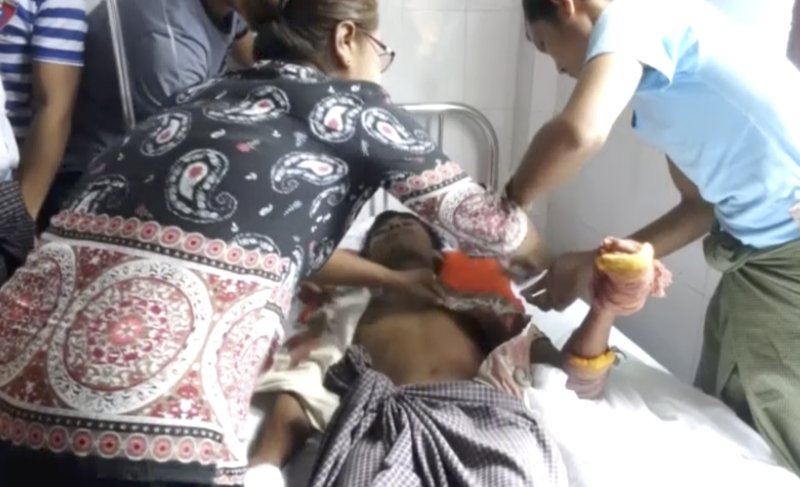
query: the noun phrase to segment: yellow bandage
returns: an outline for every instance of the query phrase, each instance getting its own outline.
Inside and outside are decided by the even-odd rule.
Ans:
[[[610,349],[602,355],[596,357],[590,358],[581,357],[574,354],[569,354],[567,360],[569,365],[579,368],[594,371],[602,371],[614,365],[617,361],[617,355],[615,351]]]
[[[642,272],[652,265],[654,257],[654,250],[651,244],[644,242],[640,251],[634,254],[618,252],[601,253],[596,259],[596,265],[599,270],[605,273],[612,274],[620,274],[624,275],[637,274]]]

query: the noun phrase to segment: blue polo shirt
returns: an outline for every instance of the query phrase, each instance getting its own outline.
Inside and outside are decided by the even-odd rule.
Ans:
[[[697,185],[704,199],[714,205],[717,219],[723,228],[744,243],[759,248],[769,247],[800,238],[800,229],[789,212],[800,200],[800,74],[781,52],[772,53],[760,48],[755,39],[713,7],[699,0],[614,0],[597,21],[590,38],[586,62],[607,52],[634,57],[646,68],[632,101],[634,130],[644,139],[665,152],[691,181]]]

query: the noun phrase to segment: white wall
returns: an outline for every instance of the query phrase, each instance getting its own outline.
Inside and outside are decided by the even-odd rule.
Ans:
[[[678,195],[671,183],[663,155],[640,142],[629,127],[630,112],[621,117],[603,152],[593,159],[577,179],[554,193],[548,200],[546,236],[552,248],[562,251],[593,248],[607,235],[625,236],[662,214],[677,203]],[[704,263],[701,246],[698,242],[664,260],[674,274],[675,282],[666,300],[652,300],[641,313],[620,322],[621,329],[681,379],[691,382],[699,357],[705,308],[720,277]],[[733,17],[750,25],[758,33],[754,37],[768,42],[771,47],[785,53],[791,16],[792,0],[710,0]],[[533,87],[543,101],[533,104],[533,111],[542,111],[546,114],[551,104],[547,97],[555,98],[557,107],[563,106],[570,94],[573,82],[564,78],[558,78],[550,61],[537,55],[533,71],[539,74],[540,84]]]
[[[754,29],[756,33],[755,37],[781,52],[786,51],[791,24],[794,0],[706,0],[742,24]]]
[[[516,99],[518,56],[521,45],[522,20],[518,0],[381,0],[379,4],[383,39],[398,52],[394,66],[384,75],[384,84],[396,103],[455,102],[465,103],[480,110],[492,123],[498,135],[500,147],[500,181],[507,179],[510,172],[512,157],[512,131]],[[444,146],[449,157],[462,165],[476,178],[486,181],[487,153],[478,149],[479,133],[470,124],[456,121],[446,123]]]

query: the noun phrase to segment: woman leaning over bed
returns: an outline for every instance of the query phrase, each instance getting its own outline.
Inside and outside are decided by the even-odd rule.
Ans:
[[[394,56],[379,38],[376,0],[246,0],[241,3],[258,35],[257,57],[271,60],[245,72],[209,82],[177,97],[178,105],[136,127],[125,141],[95,161],[71,200],[43,236],[41,245],[0,293],[0,485],[149,485],[154,482],[194,485],[240,485],[247,466],[245,422],[254,380],[268,355],[275,351],[297,282],[321,268],[351,222],[378,187],[384,186],[429,222],[456,236],[462,245],[497,254],[512,254],[528,264],[537,258],[538,240],[526,216],[519,208],[487,193],[444,155],[408,115],[391,104],[377,81]]]

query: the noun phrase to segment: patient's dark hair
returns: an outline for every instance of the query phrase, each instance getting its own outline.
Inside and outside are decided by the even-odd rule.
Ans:
[[[440,235],[418,217],[411,213],[388,210],[377,215],[372,225],[366,234],[363,243],[360,254],[362,256],[366,255],[367,250],[373,236],[389,219],[398,218],[413,220],[417,222],[424,227],[428,234],[434,249],[438,251],[443,250],[444,244]]]
[[[530,22],[541,20],[556,21],[558,11],[556,4],[551,0],[522,0],[524,13],[527,21]]]
[[[377,0],[244,0],[243,5],[245,15],[258,35],[255,42],[255,56],[257,60],[272,59],[303,63],[319,63],[325,61],[326,50],[330,45],[334,28],[342,21],[352,21],[361,31],[372,32],[377,30],[379,22],[377,6]]]

